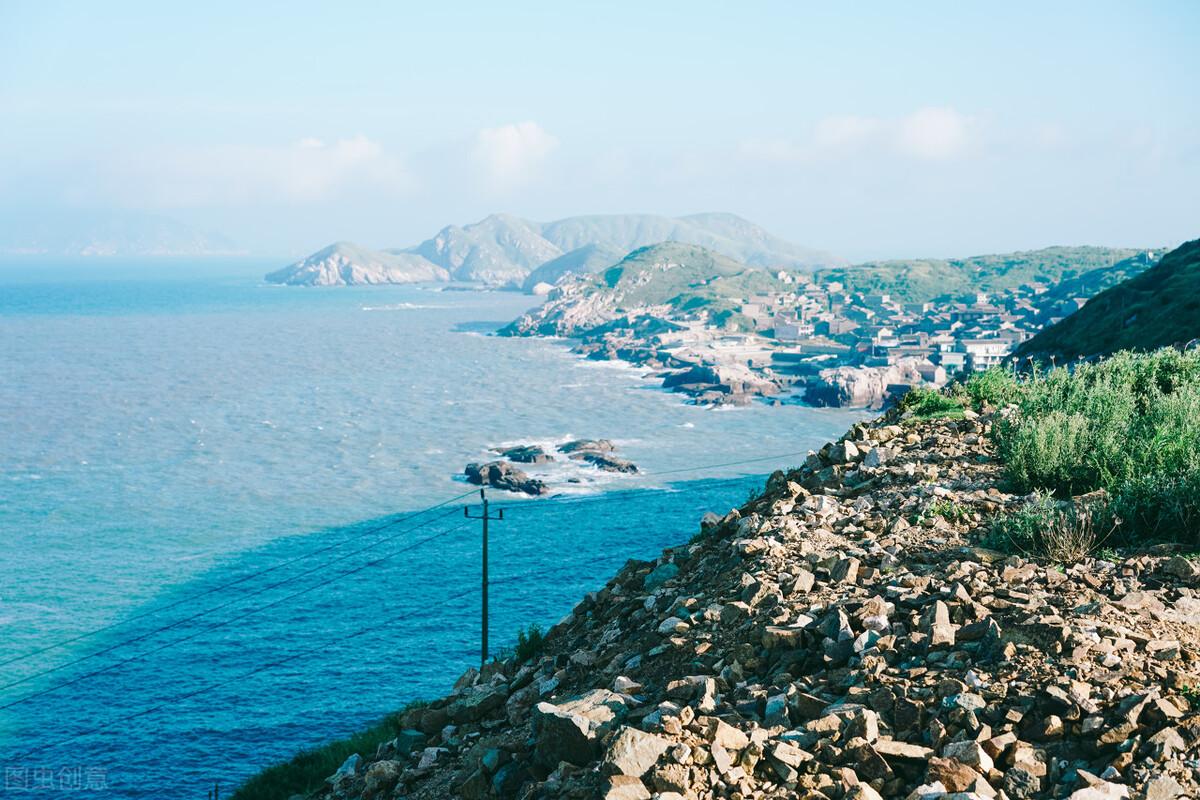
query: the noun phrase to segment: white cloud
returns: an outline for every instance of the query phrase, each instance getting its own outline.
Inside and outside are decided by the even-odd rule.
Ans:
[[[821,150],[857,148],[867,144],[880,133],[883,123],[878,118],[866,116],[850,115],[823,117],[815,126],[812,138],[814,147]]]
[[[510,188],[528,181],[537,172],[544,161],[558,147],[559,141],[533,120],[480,130],[476,135],[472,151],[472,155],[477,164],[482,167],[487,182],[494,188],[501,189]]]
[[[967,117],[950,107],[930,107],[920,109],[899,120],[896,143],[901,152],[919,159],[930,160],[945,160],[960,157],[968,151],[971,137],[971,120]]]
[[[235,145],[203,148],[166,150],[114,160],[112,181],[117,195],[131,195],[156,207],[178,207],[200,205],[242,205],[262,203],[311,204],[353,192],[390,193],[407,191],[412,182],[400,158],[385,151],[381,144],[361,135],[329,142],[309,137],[281,146]]]
[[[752,159],[778,162],[809,163],[823,162],[832,159],[875,155],[892,156],[896,155],[923,160],[947,160],[963,156],[970,151],[974,142],[976,125],[973,119],[949,107],[926,107],[899,118],[888,118],[860,115],[837,115],[825,117],[817,121],[807,137],[798,140],[778,139],[749,139],[740,144],[742,154]]]

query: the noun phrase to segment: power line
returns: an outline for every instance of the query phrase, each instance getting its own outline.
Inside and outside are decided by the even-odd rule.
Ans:
[[[787,453],[692,467],[679,468],[645,473],[640,473],[640,477],[653,477],[699,471],[771,461],[803,455],[807,456],[810,450]],[[525,503],[510,503],[503,506],[504,509],[540,508],[578,503],[611,500],[617,492],[585,497],[555,497],[544,500],[531,500]],[[704,491],[719,485],[744,482],[751,475],[743,475],[735,478],[724,479],[693,488],[672,490],[673,494],[698,491]],[[652,487],[635,487],[622,490],[626,492],[641,491],[666,491]]]
[[[0,706],[0,711],[59,690],[100,674],[108,672],[198,637],[204,634],[277,606],[348,576],[377,565],[389,559],[412,550],[427,543],[447,536],[465,527],[470,522],[465,522],[456,526],[346,571],[328,579],[231,618],[212,624],[193,633],[96,670],[91,671],[9,702]],[[26,677],[22,682],[44,675],[63,667]]]
[[[368,529],[345,539],[258,571],[248,573],[236,579],[215,586],[156,608],[141,612],[111,623],[35,649],[0,662],[1,667],[86,639],[115,628],[124,626],[132,622],[201,598],[260,576],[323,553],[401,523],[406,522],[471,495],[475,491],[469,491],[414,513]]]
[[[756,476],[744,475],[739,477],[707,482],[702,486],[695,486],[683,489],[664,489],[652,487],[635,487],[615,492],[608,492],[595,495],[559,497],[525,502],[512,503],[502,506],[505,510],[535,510],[545,508],[614,501],[624,499],[623,495],[635,492],[660,492],[667,496],[671,496],[708,491],[720,487],[744,483]]]
[[[262,594],[280,586],[313,573],[384,543],[391,541],[406,533],[413,531],[451,515],[451,511],[410,528],[405,529],[391,536],[380,539],[366,546],[284,579],[243,594],[225,602],[196,613],[181,618],[169,624],[152,629],[137,636],[120,641],[99,650],[27,676],[0,686],[1,691],[23,684],[40,677],[54,673],[112,651],[146,639],[212,613],[236,604],[247,598]]]
[[[644,474],[648,477],[720,468],[775,460],[803,455],[807,456],[810,451],[806,450],[769,456],[759,457],[722,463],[659,471]]]
[[[26,758],[34,754],[69,743],[78,739],[98,733],[109,728],[150,714],[182,701],[227,685],[241,681],[265,671],[288,663],[302,657],[323,651],[329,643],[325,643],[320,646],[306,649],[276,661],[260,666],[238,675],[176,696],[155,706],[114,719],[64,739],[34,748],[14,757],[14,761]],[[424,604],[421,608],[386,620],[389,623],[399,622],[444,605],[473,593],[473,589],[451,595],[440,601],[430,604]],[[377,624],[347,635],[339,635],[337,642],[342,642],[352,640],[372,632],[378,632],[381,627]]]

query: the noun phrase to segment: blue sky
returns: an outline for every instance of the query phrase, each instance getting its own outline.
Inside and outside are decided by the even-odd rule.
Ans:
[[[0,1],[0,210],[24,207],[68,227],[78,213],[108,208],[161,214],[227,234],[246,247],[269,254],[301,254],[340,238],[380,247],[414,243],[448,222],[464,223],[501,210],[545,220],[580,213],[733,211],[793,240],[856,257],[972,254],[1064,243],[1158,245],[1200,236],[1200,5],[1192,2],[1124,3],[609,3],[273,4],[57,3]]]

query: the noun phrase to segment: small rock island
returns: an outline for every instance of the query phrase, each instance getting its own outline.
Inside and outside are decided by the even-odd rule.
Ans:
[[[600,471],[625,474],[636,474],[639,470],[633,462],[615,454],[616,446],[612,441],[605,439],[577,439],[560,444],[550,452],[539,444],[525,444],[491,449],[500,459],[482,463],[475,462],[467,464],[464,471],[467,481],[476,485],[536,496],[547,494],[552,490],[546,481],[530,476],[515,464],[521,464],[539,467],[552,467],[569,461],[586,463]],[[571,478],[569,482],[578,483],[579,478]]]

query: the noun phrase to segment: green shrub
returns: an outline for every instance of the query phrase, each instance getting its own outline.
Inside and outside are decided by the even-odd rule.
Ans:
[[[959,523],[964,523],[970,520],[971,513],[970,508],[948,499],[941,499],[930,504],[922,516],[927,517],[939,516],[950,522]]]
[[[538,624],[530,624],[527,628],[519,629],[514,654],[519,662],[525,662],[540,656],[544,646],[544,633]]]
[[[1170,475],[1158,473],[1135,477],[1123,485],[1111,501],[1109,508],[1113,516],[1120,521],[1121,542],[1127,544],[1162,542],[1182,543],[1195,547],[1200,545],[1200,470],[1193,470],[1184,474]]]
[[[984,545],[1003,552],[1042,557],[1058,562],[1070,563],[1086,557],[1107,540],[1113,527],[1105,521],[1109,518],[1103,507],[1082,513],[1069,504],[1056,501],[1046,493],[1035,493],[1027,503],[1016,511],[994,517],[984,540]]]
[[[974,410],[979,411],[985,406],[1002,407],[1017,400],[1021,386],[1012,370],[1001,367],[993,367],[986,370],[971,374],[961,385],[961,392]]]
[[[269,767],[246,781],[232,796],[232,800],[286,800],[297,794],[306,796],[324,786],[325,779],[337,771],[349,756],[355,753],[368,757],[374,754],[378,746],[397,737],[403,728],[401,720],[406,712],[424,704],[415,701],[400,711],[390,715],[369,728],[344,739],[301,752],[288,761]]]
[[[907,392],[901,399],[898,405],[901,410],[911,412],[913,418],[924,420],[939,418],[961,418],[963,413],[963,405],[957,398],[943,394],[936,390],[923,387],[916,387]]]
[[[1119,353],[1106,360],[1038,375],[1017,385],[1014,395],[1019,413],[994,425],[992,434],[1010,486],[1016,492],[1044,491],[1065,498],[1104,488],[1112,499],[1111,513],[1122,520],[1120,539],[1129,545],[1153,541],[1196,541],[1200,510],[1200,404],[1200,354],[1165,349],[1149,354]]]

